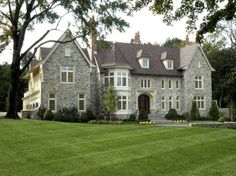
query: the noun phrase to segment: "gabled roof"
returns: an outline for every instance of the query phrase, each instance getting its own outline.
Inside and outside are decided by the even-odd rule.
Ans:
[[[195,43],[195,44],[184,46],[186,47],[179,49],[181,50],[180,53],[180,68],[185,70],[186,69],[187,69],[193,58],[193,57],[195,54],[198,48],[199,50],[200,48],[200,52],[201,51],[206,62],[211,70],[211,71],[215,71],[214,69],[209,62],[200,45]]]
[[[115,42],[117,43],[108,42],[110,47],[108,48],[103,48],[98,45],[98,52],[96,57],[98,65],[101,69],[108,65],[111,67],[121,67],[128,68],[128,66],[131,70],[131,73],[137,74],[158,75],[181,76],[182,72],[177,69],[180,67],[180,50],[177,48],[167,48],[146,44],[139,44],[121,43]],[[169,57],[174,60],[174,70],[167,70],[161,60],[161,55],[163,52],[167,52]],[[144,57],[149,58],[150,67],[149,69],[143,68],[140,65],[137,56],[140,57]]]
[[[60,44],[61,43],[55,43],[52,48],[48,49],[48,50],[44,48],[42,51],[44,51],[44,54],[42,54],[46,56],[45,59],[43,60],[43,64],[46,63],[47,60],[57,48]],[[86,61],[90,67],[94,67],[96,66],[92,63],[84,52],[84,51],[81,47],[77,41],[77,40],[72,41],[74,42],[77,47],[84,57]],[[64,41],[65,37],[69,36],[68,35],[72,38],[74,38],[74,37],[70,30],[68,28],[58,40],[59,41]],[[49,53],[46,55],[47,51]]]

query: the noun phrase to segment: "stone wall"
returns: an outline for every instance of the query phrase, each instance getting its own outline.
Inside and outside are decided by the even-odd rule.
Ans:
[[[91,77],[94,76],[90,68],[88,63],[83,56],[74,42],[64,44],[59,44],[59,45],[45,63],[43,67],[43,78],[41,94],[41,102],[44,107],[48,107],[48,97],[50,93],[55,93],[56,97],[56,104],[57,110],[64,107],[78,107],[78,93],[86,93],[86,107],[94,111],[94,101],[91,100],[91,85],[95,90],[94,84],[91,83]],[[69,66],[74,68],[74,83],[60,83],[60,66]],[[71,56],[67,57],[65,55],[65,46],[68,46],[69,44],[71,51]],[[70,38],[65,38],[66,40]]]
[[[200,110],[200,114],[204,116],[208,116],[207,115],[211,106],[212,96],[212,89],[211,74],[211,70],[205,59],[203,54],[199,48],[198,48],[193,57],[188,67],[184,72],[183,83],[184,87],[184,94],[183,94],[185,98],[183,102],[184,103],[183,107],[184,107],[183,111],[186,112],[190,112],[193,99],[194,96],[204,96],[205,98],[205,108],[204,110]],[[200,90],[195,89],[195,76],[203,76],[203,89],[198,89]],[[200,63],[200,68],[199,66]]]

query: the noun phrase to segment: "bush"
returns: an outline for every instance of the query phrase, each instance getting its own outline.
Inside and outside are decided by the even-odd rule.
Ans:
[[[141,121],[148,121],[148,113],[144,111],[140,111],[138,116],[138,120]]]
[[[198,109],[197,106],[196,102],[194,100],[192,103],[191,114],[191,118],[192,120],[196,120],[200,118],[200,114]]]
[[[59,110],[59,112],[61,115],[61,120],[59,121],[70,122],[80,122],[80,116],[78,111],[76,107],[71,107],[73,108],[63,108]]]
[[[136,114],[131,114],[129,117],[129,121],[135,121],[136,119]]]
[[[222,117],[221,116],[218,120],[218,122],[224,122],[224,118]]]
[[[210,120],[218,120],[220,118],[220,114],[219,110],[215,101],[212,101],[211,103],[211,107],[208,115]]]
[[[40,108],[38,110],[37,114],[40,119],[43,119],[43,117],[46,111],[46,108],[42,106],[40,106]]]
[[[56,121],[62,121],[62,114],[58,112],[57,111],[54,115],[53,120]]]
[[[53,115],[52,111],[48,110],[44,113],[43,120],[53,120]]]
[[[105,119],[104,115],[101,114],[97,116],[96,119],[97,120],[104,120]]]
[[[82,112],[80,118],[82,123],[83,122],[84,124],[84,122],[88,122],[88,117],[86,112]]]
[[[179,115],[177,113],[176,109],[170,109],[166,115],[165,118],[171,120],[178,119]]]
[[[191,120],[191,117],[189,112],[185,112],[180,116],[182,116],[186,119],[184,120]]]
[[[94,115],[91,110],[87,109],[86,113],[87,113],[88,120],[95,120],[96,119]]]

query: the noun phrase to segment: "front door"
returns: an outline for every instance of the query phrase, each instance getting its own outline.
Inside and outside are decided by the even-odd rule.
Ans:
[[[138,98],[138,107],[139,111],[150,113],[150,100],[149,96],[145,95],[140,95]]]

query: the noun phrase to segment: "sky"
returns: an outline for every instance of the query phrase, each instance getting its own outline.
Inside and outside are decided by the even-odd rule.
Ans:
[[[125,20],[129,23],[130,27],[129,28],[125,28],[125,32],[121,33],[115,29],[111,34],[106,35],[106,40],[117,42],[125,42],[129,43],[132,38],[134,38],[135,33],[139,31],[140,33],[140,38],[142,43],[150,43],[155,44],[153,43],[163,44],[168,38],[172,38],[176,37],[184,40],[187,34],[186,31],[186,27],[185,20],[177,21],[179,22],[174,22],[172,26],[167,26],[162,20],[162,16],[158,15],[153,15],[147,8],[135,13],[134,13],[132,17],[125,17]],[[36,26],[34,31],[27,33],[24,43],[25,49],[28,46],[43,34],[46,30],[54,27],[56,25],[52,25],[44,23]],[[58,39],[67,28],[68,26],[68,19],[66,19],[70,17],[65,17],[60,23],[58,32],[54,32],[50,33],[46,39]],[[5,51],[0,54],[0,64],[6,62],[11,63],[12,44],[10,44]],[[195,34],[193,33],[189,35],[190,41],[195,41]],[[79,41],[83,47],[82,41]],[[49,47],[53,44],[50,44],[46,47]],[[74,31],[72,27],[72,32]]]

